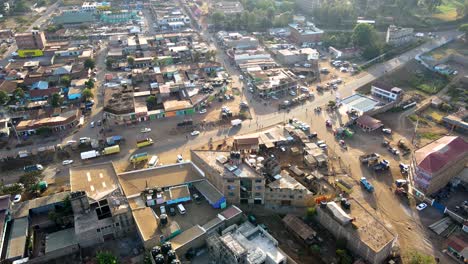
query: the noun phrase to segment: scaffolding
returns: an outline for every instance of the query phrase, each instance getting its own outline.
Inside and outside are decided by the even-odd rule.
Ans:
[[[227,234],[222,237],[215,233],[207,238],[207,243],[211,258],[215,263],[224,264],[229,264],[240,263],[246,258],[247,254],[247,250],[237,241],[233,238],[231,234]]]

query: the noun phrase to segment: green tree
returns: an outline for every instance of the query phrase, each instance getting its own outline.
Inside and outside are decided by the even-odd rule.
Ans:
[[[134,65],[135,59],[134,57],[130,56],[128,56],[127,59],[127,63],[132,66]]]
[[[57,107],[61,105],[62,101],[61,103],[61,98],[60,94],[56,93],[52,94],[51,100],[51,104],[53,107]]]
[[[369,45],[376,42],[377,38],[376,30],[375,29],[372,25],[366,23],[363,23],[356,25],[353,30],[352,39],[353,43],[359,47],[363,47]]]
[[[89,79],[89,80],[85,82],[85,86],[90,89],[93,89],[95,86],[94,80],[93,79]]]
[[[157,101],[155,96],[154,95],[150,95],[146,100],[146,103],[153,106],[156,105]]]
[[[92,89],[86,88],[82,91],[82,97],[86,100],[87,100],[94,97],[94,95],[92,91],[90,90]]]
[[[111,68],[113,63],[117,62],[116,61],[115,59],[111,58],[107,58],[106,61],[106,67]]]
[[[71,82],[70,76],[66,75],[64,77],[63,75],[60,79],[60,84],[66,87],[70,86]]]
[[[41,175],[41,172],[35,171],[33,172],[26,173],[20,177],[19,182],[24,185],[25,190],[31,193],[32,193],[38,190],[38,185],[39,179]]]
[[[90,69],[94,69],[95,67],[95,60],[93,59],[89,58],[87,59],[86,59],[84,63],[84,67]]]
[[[307,207],[306,216],[307,220],[309,220],[309,221],[313,219],[313,218],[317,213],[316,208],[314,207],[309,207],[308,209]]]
[[[336,252],[337,257],[338,255],[339,260],[339,264],[352,264],[353,262],[353,261],[352,257],[348,254],[347,250],[343,249],[337,249]]]
[[[211,16],[211,20],[212,22],[217,28],[221,26],[225,19],[225,17],[223,13],[216,11]]]
[[[14,185],[5,186],[1,186],[0,191],[1,195],[9,194],[12,195],[21,194],[23,191],[23,189],[20,184],[12,184]]]
[[[98,264],[117,264],[117,258],[109,252],[100,252],[96,254]]]
[[[15,98],[18,99],[23,99],[25,97],[25,93],[24,93],[23,89],[22,89],[18,87],[18,88],[15,89],[13,93]]]
[[[464,33],[465,33],[465,38],[468,39],[467,34],[468,36],[468,23],[464,24],[463,24],[459,26],[458,30]]]
[[[8,103],[9,99],[10,99],[7,93],[3,91],[0,91],[0,105],[6,105],[4,104]]]

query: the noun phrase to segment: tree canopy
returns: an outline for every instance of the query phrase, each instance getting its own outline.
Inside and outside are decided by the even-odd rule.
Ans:
[[[3,91],[0,91],[0,105],[4,105],[5,104],[9,101],[9,97],[7,93]]]
[[[82,91],[82,95],[85,100],[87,100],[94,97],[94,95],[92,91],[88,88],[86,88]]]
[[[117,264],[117,257],[116,257],[112,254],[108,252],[100,252],[96,255],[98,264]]]
[[[87,59],[86,59],[84,63],[84,67],[90,69],[94,69],[95,67],[95,60],[93,59],[89,58]]]

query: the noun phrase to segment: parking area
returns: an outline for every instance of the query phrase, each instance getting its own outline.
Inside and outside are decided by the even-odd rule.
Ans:
[[[177,205],[165,205],[166,210],[168,215],[168,221],[176,221],[182,231],[186,230],[196,225],[203,225],[215,218],[217,214],[221,212],[221,210],[213,208],[207,201],[203,199],[199,202],[194,201],[183,203],[186,213],[182,215],[177,209]],[[161,214],[160,210],[160,206],[151,207],[158,216]],[[172,206],[175,210],[175,215],[170,215],[170,209]]]

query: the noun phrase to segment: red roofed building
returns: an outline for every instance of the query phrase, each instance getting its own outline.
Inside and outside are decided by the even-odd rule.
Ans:
[[[460,260],[463,263],[467,263],[468,259],[468,236],[465,234],[458,234],[460,235],[455,235],[450,237],[447,242],[447,248],[450,253],[456,258]]]
[[[463,169],[468,161],[468,143],[463,138],[455,136],[445,136],[415,151],[414,159],[416,171],[414,179],[416,187],[427,194],[431,194],[436,192],[447,185],[451,179],[458,175]]]

